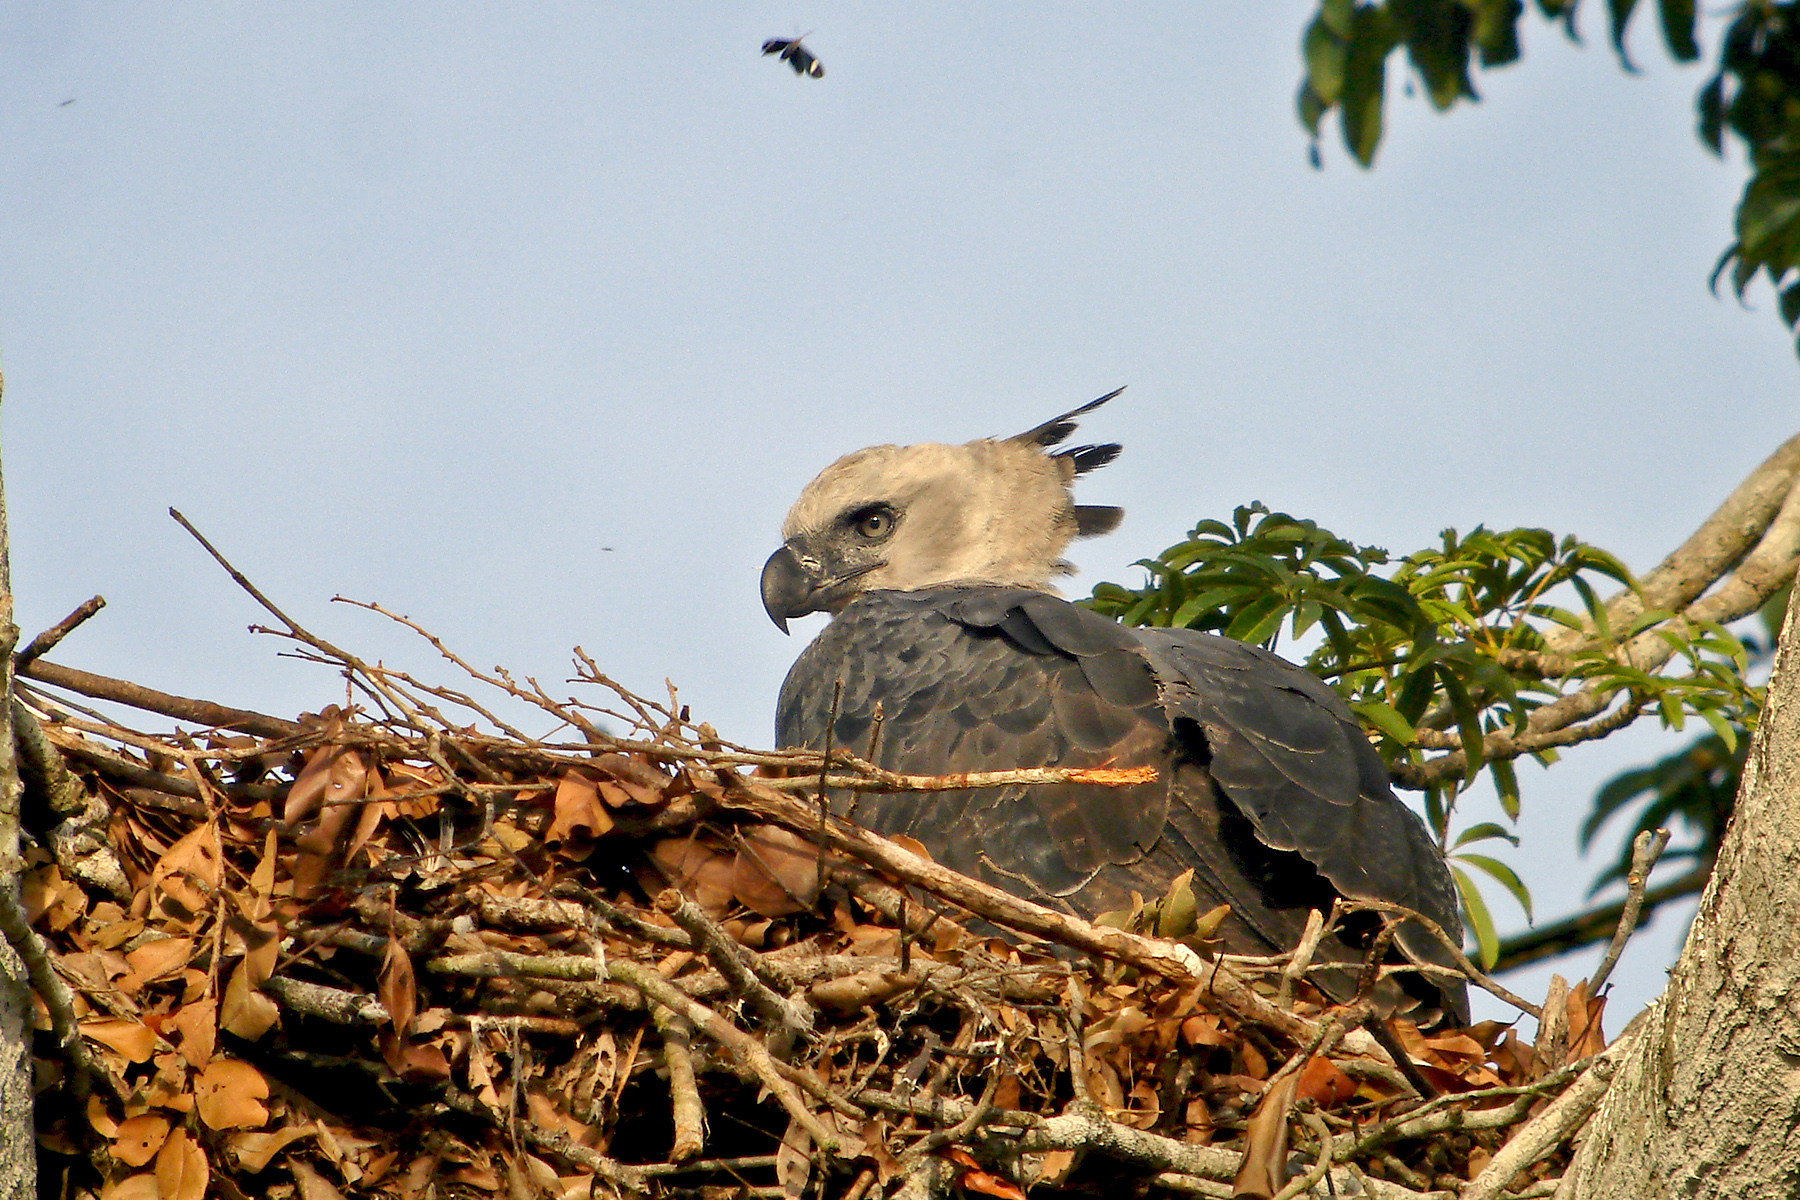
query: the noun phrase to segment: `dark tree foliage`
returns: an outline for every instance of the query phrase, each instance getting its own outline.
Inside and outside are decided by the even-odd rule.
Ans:
[[[1518,757],[1552,763],[1562,747],[1603,736],[1649,713],[1674,730],[1695,716],[1711,729],[1710,741],[1735,754],[1759,704],[1759,693],[1744,682],[1749,653],[1739,639],[1713,622],[1673,623],[1670,611],[1646,610],[1624,628],[1613,628],[1596,585],[1636,589],[1632,575],[1614,556],[1586,542],[1540,529],[1444,531],[1438,543],[1395,560],[1378,547],[1357,544],[1308,521],[1253,504],[1236,509],[1230,522],[1204,520],[1181,542],[1138,564],[1149,573],[1143,587],[1100,583],[1086,604],[1127,624],[1193,627],[1272,647],[1284,631],[1292,641],[1286,650],[1339,690],[1372,732],[1399,785],[1423,792],[1427,820],[1452,863],[1471,932],[1489,963],[1500,951],[1495,925],[1469,870],[1499,882],[1530,914],[1529,893],[1510,866],[1475,847],[1516,838],[1498,822],[1457,822],[1456,799],[1485,773],[1510,820],[1519,816]],[[1532,719],[1578,692],[1606,696],[1604,708],[1587,717],[1535,730]],[[1620,648],[1651,628],[1673,654],[1660,670],[1637,667]],[[1651,767],[1634,782],[1620,784],[1587,835],[1664,776]],[[1574,652],[1554,651],[1546,636],[1556,630],[1584,631]]]
[[[1778,292],[1780,315],[1791,330],[1800,322],[1800,0],[1749,0],[1732,8],[1714,71],[1698,95],[1698,134],[1706,147],[1723,156],[1729,136],[1744,149],[1751,171],[1735,219],[1735,239],[1720,257],[1713,283],[1727,277],[1740,299],[1759,274]],[[1316,165],[1321,123],[1334,108],[1339,114],[1344,144],[1361,165],[1372,165],[1382,136],[1382,111],[1389,63],[1399,53],[1433,106],[1444,111],[1460,100],[1477,100],[1472,71],[1510,64],[1521,57],[1519,31],[1527,10],[1520,0],[1323,0],[1303,39],[1305,74],[1298,98],[1299,116],[1314,138],[1312,154]],[[1605,17],[1611,42],[1626,70],[1636,71],[1626,51],[1626,36],[1639,9],[1654,7],[1665,47],[1675,62],[1699,60],[1696,0],[1658,0],[1654,6],[1631,0],[1606,0]],[[1578,41],[1579,0],[1536,0],[1535,9]]]

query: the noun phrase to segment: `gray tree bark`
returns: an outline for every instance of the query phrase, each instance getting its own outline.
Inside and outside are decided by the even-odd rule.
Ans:
[[[1665,1197],[1729,1197],[1733,1200],[1792,1200],[1800,1195],[1800,632],[1800,604],[1789,605],[1766,702],[1754,740],[1732,823],[1680,959],[1585,1134],[1561,1194],[1584,1200],[1660,1200]]]
[[[0,1198],[27,1197],[36,1195],[36,1140],[33,1112],[31,1040],[31,999],[25,966],[11,946],[0,940]],[[0,710],[8,719],[0,720],[0,886],[17,898],[20,872],[20,800],[23,792],[10,714],[12,701],[12,655],[18,640],[10,578],[9,547],[3,486],[0,486]]]

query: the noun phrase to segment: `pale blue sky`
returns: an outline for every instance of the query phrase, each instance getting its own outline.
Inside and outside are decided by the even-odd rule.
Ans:
[[[557,679],[579,643],[618,679],[650,692],[672,677],[697,713],[737,740],[767,742],[774,691],[802,641],[781,638],[760,611],[755,580],[788,502],[820,466],[860,445],[1009,434],[1122,383],[1131,386],[1086,432],[1126,443],[1125,457],[1084,484],[1084,499],[1128,507],[1121,532],[1081,548],[1078,592],[1253,498],[1400,551],[1427,544],[1442,526],[1533,524],[1578,533],[1648,568],[1794,427],[1795,357],[1776,319],[1707,294],[1743,173],[1704,154],[1691,133],[1700,70],[1671,67],[1644,21],[1633,78],[1598,40],[1580,49],[1529,17],[1525,64],[1481,79],[1485,102],[1443,118],[1391,87],[1388,139],[1375,172],[1357,170],[1332,139],[1316,172],[1292,113],[1306,3],[991,6],[854,4],[616,5],[191,4],[0,2],[0,348],[6,374],[5,461],[19,611],[28,636],[97,591],[111,602],[57,657],[174,691],[290,714],[335,700],[334,680],[243,632],[258,614],[163,513],[173,503],[301,620],[370,657],[429,662],[375,619],[327,604],[333,593],[378,600],[422,620],[475,662]],[[1527,770],[1525,869],[1547,914],[1574,904],[1594,867],[1572,860],[1571,831],[1596,780],[1662,744],[1642,737],[1578,754],[1551,775]],[[1665,920],[1635,946],[1620,984],[1622,1008],[1655,994],[1675,923]],[[824,80],[800,79],[756,48],[799,29],[828,68]]]

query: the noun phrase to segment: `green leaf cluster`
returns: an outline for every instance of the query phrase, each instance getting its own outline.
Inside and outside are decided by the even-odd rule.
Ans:
[[[1273,648],[1280,636],[1318,639],[1305,664],[1339,690],[1369,729],[1382,756],[1400,772],[1460,746],[1461,769],[1436,775],[1424,788],[1427,820],[1452,862],[1478,948],[1490,961],[1499,940],[1470,870],[1494,880],[1530,912],[1529,893],[1510,866],[1473,848],[1513,837],[1502,825],[1485,821],[1451,833],[1456,797],[1486,772],[1509,820],[1519,816],[1518,752],[1488,755],[1483,744],[1491,734],[1523,735],[1533,712],[1580,687],[1619,693],[1613,713],[1655,712],[1672,729],[1697,716],[1727,743],[1754,718],[1758,694],[1745,684],[1746,649],[1720,626],[1678,621],[1668,611],[1648,610],[1622,628],[1612,628],[1599,586],[1635,588],[1631,574],[1615,556],[1582,540],[1539,529],[1444,531],[1438,543],[1393,561],[1383,548],[1356,543],[1318,525],[1257,503],[1236,508],[1230,521],[1202,520],[1183,541],[1138,564],[1149,576],[1140,588],[1101,582],[1085,604],[1126,624],[1175,626],[1210,631]],[[1619,647],[1643,634],[1671,649],[1669,664],[1652,672],[1621,662]],[[1559,628],[1583,632],[1581,648],[1571,654],[1552,654],[1545,635]],[[1555,761],[1554,746],[1530,751],[1541,763]]]
[[[1723,155],[1728,135],[1744,147],[1751,170],[1734,220],[1734,239],[1713,270],[1713,287],[1725,278],[1741,300],[1757,277],[1766,278],[1779,297],[1779,314],[1790,330],[1800,330],[1800,0],[1747,0],[1737,6],[1721,43],[1717,66],[1697,98],[1699,138],[1713,153]],[[1413,79],[1440,112],[1463,100],[1478,100],[1471,70],[1505,65],[1520,58],[1519,28],[1526,10],[1521,0],[1322,0],[1301,41],[1305,73],[1298,96],[1299,118],[1312,136],[1311,159],[1318,166],[1320,129],[1327,114],[1338,111],[1344,144],[1359,164],[1371,166],[1381,142],[1388,63],[1403,50]],[[1696,0],[1657,0],[1655,6],[1665,47],[1675,62],[1695,62],[1699,57]],[[1635,72],[1624,43],[1639,0],[1606,0],[1608,35],[1624,68]],[[1581,0],[1537,0],[1536,10],[1578,40],[1576,20]]]
[[[1698,102],[1700,139],[1717,154],[1723,154],[1727,132],[1737,138],[1745,149],[1752,169],[1735,218],[1736,239],[1721,257],[1713,277],[1714,286],[1726,274],[1740,299],[1760,273],[1778,291],[1780,316],[1792,331],[1800,321],[1800,3],[1745,3],[1731,23],[1722,43],[1718,69],[1701,91]]]
[[[1413,73],[1433,105],[1442,112],[1461,100],[1478,100],[1471,74],[1473,65],[1489,68],[1510,64],[1520,57],[1519,25],[1526,10],[1521,0],[1322,0],[1303,37],[1302,49],[1306,72],[1297,98],[1300,118],[1314,138],[1314,164],[1322,119],[1333,109],[1339,111],[1344,144],[1361,165],[1372,165],[1380,141],[1387,63],[1392,54],[1403,49]],[[1677,62],[1697,59],[1695,0],[1657,0],[1664,42]],[[1638,0],[1608,0],[1607,11],[1611,40],[1627,70],[1632,70],[1624,40]],[[1580,0],[1536,0],[1541,16],[1560,23],[1571,38],[1577,37],[1576,18]]]

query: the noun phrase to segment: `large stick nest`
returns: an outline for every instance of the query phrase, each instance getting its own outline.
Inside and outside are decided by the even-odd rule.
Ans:
[[[1185,884],[1104,925],[1076,921],[955,875],[907,848],[820,814],[817,787],[965,787],[984,780],[893,778],[850,758],[758,753],[724,743],[677,704],[632,696],[577,651],[577,699],[475,669],[431,643],[495,703],[364,662],[295,626],[271,606],[301,655],[339,669],[353,701],[292,722],[205,705],[35,662],[23,674],[212,727],[150,734],[21,680],[20,732],[36,841],[26,852],[25,911],[42,943],[23,939],[39,995],[40,1139],[55,1194],[196,1200],[203,1196],[672,1196],[1098,1195],[1549,1195],[1605,1066],[1596,1001],[1556,995],[1533,1045],[1499,1022],[1425,1034],[1362,1003],[1334,1006],[1307,982],[1313,938],[1287,956],[1214,957]],[[553,733],[532,737],[499,714],[503,704],[541,712]],[[999,773],[991,780],[1064,778],[1056,772]]]

